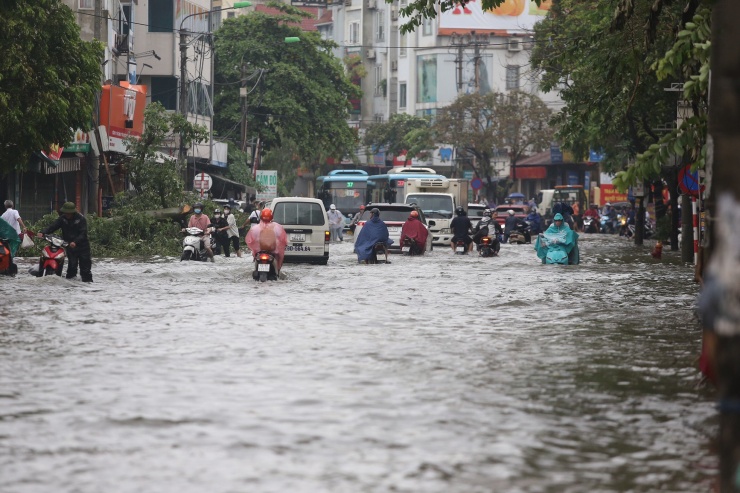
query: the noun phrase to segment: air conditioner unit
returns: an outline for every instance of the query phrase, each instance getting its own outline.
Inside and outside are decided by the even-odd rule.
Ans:
[[[398,8],[396,7],[392,7],[391,10],[391,20],[395,21],[396,20],[398,19]]]
[[[507,45],[507,49],[512,52],[521,51],[522,49],[522,40],[518,39],[509,39]]]
[[[377,7],[377,5],[376,0],[367,0],[367,8],[370,9],[376,9]]]
[[[369,59],[375,59],[376,57],[376,53],[374,49],[367,49],[366,52],[366,58]]]
[[[350,7],[352,4],[352,0],[344,0],[344,5],[348,7]]]
[[[397,71],[398,69],[398,61],[396,60],[392,60],[391,63],[391,70],[393,71]]]

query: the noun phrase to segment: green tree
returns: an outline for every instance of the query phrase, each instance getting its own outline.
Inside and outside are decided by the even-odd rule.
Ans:
[[[467,1],[451,0],[442,0],[438,1],[428,0],[410,0],[407,6],[401,8],[402,15],[406,17],[406,22],[400,27],[403,34],[414,31],[416,27],[420,26],[424,19],[435,19],[439,12],[444,12],[452,9],[458,5],[468,3]],[[492,9],[507,1],[511,2],[515,0],[481,0],[481,6],[484,11]],[[538,6],[545,2],[554,0],[533,0]],[[386,3],[392,4],[395,0],[386,0]],[[522,0],[516,0],[521,2]]]
[[[182,114],[168,112],[159,102],[148,104],[145,111],[144,129],[141,138],[127,137],[126,142],[130,158],[125,162],[131,184],[137,192],[135,201],[138,206],[144,209],[156,207],[166,208],[180,205],[183,195],[182,171],[176,160],[159,152],[164,146],[166,138],[171,134],[182,135],[187,149],[191,144],[205,141],[209,135],[206,126],[189,123]]]
[[[269,3],[281,13],[273,15],[257,12],[227,20],[216,34],[215,45],[217,64],[217,88],[215,102],[216,111],[215,128],[221,135],[227,135],[240,124],[243,110],[239,92],[244,67],[254,77],[246,82],[248,93],[248,141],[259,136],[265,151],[279,147],[283,139],[289,139],[303,157],[324,154],[341,157],[355,148],[357,140],[356,134],[346,123],[350,106],[348,100],[359,97],[359,90],[347,77],[341,61],[332,56],[331,50],[336,46],[332,41],[322,39],[317,32],[302,32],[297,25],[307,14],[287,4]],[[300,37],[300,43],[284,44],[285,37]]]
[[[0,5],[0,129],[0,174],[25,168],[33,152],[47,149],[54,144],[64,145],[72,140],[74,128],[90,129],[96,92],[100,91],[102,48],[99,42],[85,42],[80,39],[80,30],[75,21],[75,14],[59,0],[14,0]]]
[[[376,123],[369,126],[363,140],[364,144],[372,148],[384,148],[389,155],[398,156],[406,152],[406,160],[416,156],[423,149],[419,149],[412,155],[411,148],[418,148],[419,136],[426,135],[431,125],[429,119],[401,113],[392,115],[387,122]],[[424,149],[430,149],[434,146],[426,139],[422,139]]]
[[[484,183],[487,197],[497,198],[496,182],[500,179],[492,161],[503,153],[506,154],[512,166],[526,154],[540,152],[549,146],[553,132],[547,121],[551,118],[551,112],[538,96],[516,91],[507,94],[495,93],[461,95],[449,106],[440,111],[434,125],[434,134],[437,141],[454,145],[459,156],[474,158],[464,162]],[[509,178],[503,177],[504,182]]]

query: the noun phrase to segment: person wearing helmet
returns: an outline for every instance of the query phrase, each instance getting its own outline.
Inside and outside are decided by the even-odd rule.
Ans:
[[[220,254],[221,251],[229,247],[224,245],[228,242],[228,237],[226,231],[228,227],[225,216],[221,214],[221,209],[216,208],[211,219],[211,225],[210,225],[215,242],[214,254]]]
[[[189,219],[188,228],[194,227],[202,230],[204,234],[201,239],[201,241],[206,251],[207,256],[210,261],[214,263],[214,254],[211,245],[210,229],[211,221],[208,216],[204,212],[204,208],[203,203],[199,202],[194,204],[193,209],[194,214]]]
[[[472,227],[472,223],[466,213],[464,208],[459,205],[456,209],[457,216],[453,219],[450,225],[450,228],[453,234],[450,245],[454,254],[457,241],[461,240],[465,242],[466,248],[468,252],[472,251],[473,243],[470,233]]]
[[[507,211],[507,216],[505,220],[504,229],[504,243],[508,243],[509,238],[512,232],[514,232],[517,228],[522,227],[526,227],[526,223],[520,218],[515,215],[515,212],[512,208]]]
[[[402,249],[408,239],[409,244],[409,253],[413,255],[420,255],[424,253],[426,249],[426,244],[428,237],[428,230],[424,224],[419,219],[419,212],[413,209],[410,213],[408,218],[402,227],[400,239],[400,244]]]
[[[365,210],[365,205],[360,205],[359,210],[360,211],[356,213],[352,219],[349,227],[350,231],[354,233],[357,224],[360,220]]]
[[[501,226],[495,218],[494,212],[489,209],[485,209],[482,219],[476,225],[473,231],[474,232],[473,241],[476,245],[480,244],[482,237],[491,236],[493,240],[492,245],[494,255],[498,255],[500,248],[500,243],[499,236],[503,233]]]
[[[393,245],[393,240],[389,238],[389,234],[388,229],[384,222],[380,219],[380,210],[374,207],[370,212],[370,219],[366,221],[355,241],[354,250],[358,258],[358,262],[362,262],[367,263],[372,254],[374,248],[377,243],[383,243],[387,246]]]
[[[269,252],[275,256],[276,264],[276,272],[279,275],[283,262],[285,249],[288,242],[287,235],[283,227],[278,223],[273,221],[273,214],[272,210],[268,208],[264,208],[260,213],[260,219],[259,223],[252,226],[246,236],[245,241],[255,258],[259,252]]]

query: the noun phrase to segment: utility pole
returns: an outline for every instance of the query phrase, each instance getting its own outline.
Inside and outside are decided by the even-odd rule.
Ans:
[[[708,242],[704,249],[710,261],[710,268],[715,271],[715,280],[705,278],[706,287],[703,293],[715,307],[712,311],[713,318],[725,320],[722,326],[712,326],[703,328],[710,335],[716,338],[715,362],[718,382],[719,436],[717,442],[719,458],[719,491],[726,493],[740,492],[740,486],[737,479],[740,465],[740,325],[734,314],[737,308],[738,277],[732,270],[737,263],[736,254],[737,244],[723,252],[717,249],[718,242],[730,242],[731,238],[719,237],[717,229],[717,204],[722,195],[729,195],[736,203],[740,198],[740,169],[737,165],[737,157],[740,153],[740,114],[737,110],[737,102],[740,97],[740,87],[737,83],[737,68],[740,62],[740,34],[735,21],[740,15],[740,3],[735,0],[718,0],[713,4],[712,19],[712,43],[707,165],[706,173],[710,181],[708,185],[707,216]],[[716,276],[718,269],[713,265],[718,254],[723,254],[724,276]],[[709,324],[713,321],[704,318],[704,322]]]
[[[179,113],[185,118],[187,118],[187,104],[188,100],[187,85],[187,37],[189,33],[186,29],[180,28],[180,40],[179,44],[180,52],[180,90]],[[183,166],[183,178],[187,184],[187,171],[186,152],[183,133],[179,137],[179,161],[181,166]]]
[[[457,75],[456,78],[458,95],[462,94],[464,89],[463,80],[463,70],[464,52],[464,48],[469,45],[469,42],[465,36],[453,34],[451,38],[450,46],[457,48],[456,57],[454,61],[456,65],[456,71]]]
[[[247,120],[248,102],[247,97],[248,97],[246,72],[247,66],[245,62],[242,62],[241,73],[241,81],[240,96],[242,100],[242,108],[241,131],[241,151],[246,153],[247,141]]]
[[[481,55],[480,48],[482,46],[488,45],[489,43],[488,37],[485,35],[476,34],[475,31],[471,31],[472,43],[474,50],[474,64],[475,90],[476,94],[480,94],[480,61],[482,57]]]

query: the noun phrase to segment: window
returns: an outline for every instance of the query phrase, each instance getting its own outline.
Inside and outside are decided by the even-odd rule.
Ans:
[[[407,35],[405,34],[400,34],[400,41],[399,56],[406,56],[407,52]]]
[[[94,9],[94,0],[79,0],[79,9]]]
[[[356,45],[360,43],[360,24],[357,20],[357,22],[351,22],[349,25],[349,34],[348,38],[351,45]]]
[[[426,17],[423,21],[423,28],[422,35],[425,36],[429,36],[433,34],[432,24],[432,20],[427,18]]]
[[[519,88],[520,84],[519,80],[520,78],[519,73],[520,67],[516,65],[508,65],[506,68],[506,90],[514,90]]]
[[[279,224],[314,226],[324,226],[324,214],[320,205],[315,203],[295,202],[280,202],[274,205],[273,216],[273,220]]]
[[[228,19],[232,19],[235,18],[236,14],[235,12],[231,11],[229,12],[227,12],[227,17]]]
[[[376,41],[384,41],[385,32],[384,25],[384,20],[385,20],[384,16],[385,12],[381,10],[377,10],[375,15],[376,19]]]
[[[178,79],[170,76],[152,76],[150,86],[151,102],[158,102],[162,104],[166,110],[177,110],[178,92]]]
[[[399,89],[399,108],[406,108],[407,104],[407,84],[404,82],[400,84]]]
[[[375,96],[385,96],[385,79],[383,79],[382,65],[377,65],[374,67],[375,81]]]
[[[149,0],[148,8],[149,26],[149,32],[173,32],[174,16],[174,0]]]
[[[122,5],[122,16],[120,20],[119,29],[119,33],[127,37],[129,33],[129,28],[131,24],[132,19],[131,17],[132,13],[131,9],[131,5]]]

